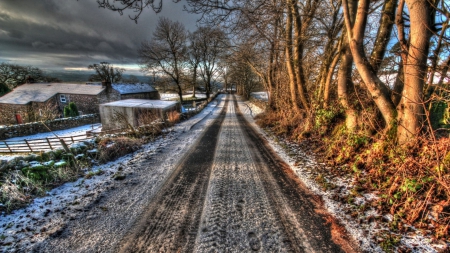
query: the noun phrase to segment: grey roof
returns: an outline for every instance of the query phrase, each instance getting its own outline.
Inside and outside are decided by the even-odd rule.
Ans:
[[[101,86],[95,85],[82,84],[64,83],[33,83],[31,84],[24,84],[19,86],[9,93],[1,97],[0,98],[0,103],[7,104],[27,104],[30,102],[44,102],[52,97],[57,94],[72,94],[93,95],[97,95],[105,89]]]
[[[143,83],[130,84],[120,83],[113,83],[112,86],[112,88],[119,92],[121,94],[128,94],[143,93],[154,92],[157,90],[150,85],[151,84]]]
[[[123,100],[111,102],[99,105],[102,106],[121,107],[142,108],[154,108],[163,109],[170,108],[174,106],[179,102],[175,101],[168,101],[156,100],[136,99],[125,99],[127,100]]]

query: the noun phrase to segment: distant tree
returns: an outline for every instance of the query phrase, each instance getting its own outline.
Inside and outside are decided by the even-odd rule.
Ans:
[[[62,82],[62,80],[58,78],[54,77],[53,77],[46,76],[42,78],[43,82],[50,83],[58,83]]]
[[[207,98],[209,98],[212,88],[213,78],[218,74],[219,68],[218,64],[221,58],[225,54],[227,47],[227,38],[225,32],[218,28],[215,28],[208,26],[198,28],[193,34],[192,43],[193,45],[195,43],[200,59],[199,65],[200,75],[205,85],[206,93]]]
[[[191,83],[193,92],[193,97],[197,96],[195,95],[197,83],[198,70],[201,60],[201,49],[200,45],[199,40],[196,39],[196,34],[194,33],[190,33],[189,36],[189,40],[190,44],[188,48],[188,56],[187,61],[189,66],[191,78],[189,82]]]
[[[132,84],[139,83],[140,81],[136,76],[132,75],[131,75],[127,78],[123,78],[122,81],[124,83],[128,83]]]
[[[182,88],[181,84],[184,72],[187,54],[187,33],[184,26],[179,22],[174,22],[167,18],[159,18],[155,31],[151,40],[143,43],[142,44],[139,52],[141,60],[141,66],[143,71],[148,72],[154,71],[155,69],[159,69],[175,83],[178,89],[178,94],[182,102]]]
[[[64,109],[64,117],[74,117],[79,116],[79,112],[75,103],[71,102],[70,101],[69,105],[65,106]]]
[[[43,71],[38,68],[33,67],[29,66],[23,66],[12,64],[4,63],[0,63],[0,83],[3,91],[6,86],[10,90],[11,90],[18,86],[27,82],[27,80],[34,80],[34,82],[44,82],[46,77],[44,75]]]
[[[97,73],[90,76],[89,81],[99,82],[103,81],[107,81],[113,83],[121,81],[122,77],[122,73],[126,70],[122,68],[116,68],[111,64],[107,62],[100,62],[100,64],[93,64],[88,66],[89,69],[92,69]]]

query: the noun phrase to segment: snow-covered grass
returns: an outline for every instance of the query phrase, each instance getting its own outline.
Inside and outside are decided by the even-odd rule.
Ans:
[[[336,200],[336,196],[348,196],[353,187],[354,181],[352,177],[333,177],[332,180],[324,179],[323,184],[320,184],[317,179],[326,168],[324,164],[317,162],[317,159],[306,148],[273,135],[263,130],[257,126],[253,118],[262,111],[260,108],[248,101],[239,102],[240,109],[245,115],[248,121],[252,123],[257,130],[267,139],[272,147],[291,168],[312,192],[322,198],[326,209],[337,218],[345,227],[347,231],[359,245],[364,252],[384,252],[379,245],[384,241],[385,243],[393,238],[383,238],[378,235],[385,233],[389,234],[389,229],[387,224],[376,220],[375,217],[379,218],[381,214],[373,208],[369,208],[365,211],[358,214],[356,217],[351,215],[353,210],[351,204]],[[414,232],[407,233],[399,236],[399,245],[410,250],[415,253],[423,252],[436,253],[448,249],[445,243],[435,244],[431,244],[431,239],[424,236],[418,230],[411,228]],[[352,204],[362,206],[377,196],[369,193],[355,198]],[[324,189],[325,184],[334,184],[334,189]],[[393,218],[391,214],[382,219],[388,220]]]
[[[74,136],[85,135],[87,131],[95,129],[99,129],[101,128],[101,124],[89,124],[87,125],[81,126],[73,128],[62,130],[57,130],[52,132],[40,133],[32,135],[17,137],[7,139],[6,141],[15,141],[28,140],[41,139],[46,138],[55,137],[55,133],[58,137]],[[6,155],[0,155],[0,160],[10,160],[17,156],[20,156],[20,154]]]
[[[262,92],[253,92],[249,95],[252,95],[250,96],[258,100],[264,101],[267,102],[268,100],[268,92],[264,91],[260,91]]]
[[[175,93],[160,93],[161,100],[170,100],[179,98],[179,95]],[[197,98],[206,98],[206,94],[204,93],[196,93],[195,96]],[[183,98],[189,98],[193,97],[193,94],[185,94],[184,93]]]
[[[25,140],[39,139],[51,137],[55,137],[55,133],[58,137],[73,136],[74,136],[86,134],[86,131],[92,130],[101,127],[101,124],[89,124],[87,125],[81,126],[73,128],[62,130],[57,130],[52,132],[40,133],[32,135],[17,137],[6,139],[6,141],[15,141],[22,140],[27,139]]]
[[[135,162],[154,156],[162,157],[167,155],[167,159],[162,165],[155,168],[152,174],[156,175],[148,185],[155,187],[163,182],[165,177],[170,174],[171,168],[175,167],[176,159],[173,158],[181,155],[184,147],[194,142],[198,137],[214,120],[219,114],[221,109],[220,105],[224,103],[220,99],[210,103],[203,111],[189,119],[167,130],[164,135],[157,138],[152,142],[145,145],[140,150],[122,157],[114,161],[101,165],[83,169],[85,175],[74,182],[70,182],[47,192],[45,197],[36,198],[28,207],[14,211],[10,214],[1,213],[0,226],[0,252],[28,251],[34,243],[43,241],[46,237],[62,228],[68,220],[73,219],[103,192],[109,188],[118,173],[124,174],[133,172]],[[167,145],[172,145],[169,151],[163,151]]]

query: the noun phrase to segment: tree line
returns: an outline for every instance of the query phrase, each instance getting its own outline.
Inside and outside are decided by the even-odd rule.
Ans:
[[[221,27],[229,39],[226,55],[220,62],[225,65],[236,64],[240,70],[248,68],[269,91],[269,108],[284,115],[301,115],[305,120],[303,131],[308,132],[314,127],[314,121],[321,112],[340,109],[345,118],[345,125],[348,132],[372,132],[393,139],[402,145],[414,142],[419,136],[432,130],[427,118],[434,103],[444,100],[448,85],[447,73],[450,61],[449,46],[449,14],[447,2],[438,0],[390,0],[380,1],[358,0],[334,0],[330,1],[308,0],[268,0],[242,1],[188,0],[186,8],[189,12],[202,15],[202,23],[210,29]],[[157,13],[162,7],[162,1],[122,1],[123,6],[119,4],[111,5],[109,0],[98,0],[99,6],[124,13],[128,8],[134,11],[130,18],[137,22],[142,10],[151,6]],[[155,34],[154,39],[162,38],[164,34]],[[178,77],[173,75],[174,83]],[[393,80],[388,82],[387,75]],[[181,68],[172,65],[172,69]],[[222,81],[228,79],[222,75]]]

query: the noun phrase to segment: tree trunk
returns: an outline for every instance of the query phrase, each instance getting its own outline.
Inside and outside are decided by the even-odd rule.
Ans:
[[[338,99],[340,103],[343,107],[345,111],[346,119],[346,127],[348,132],[354,132],[357,130],[358,122],[358,114],[352,103],[350,101],[350,93],[354,93],[354,85],[352,81],[352,70],[353,60],[352,53],[348,44],[348,40],[345,36],[343,39],[340,64],[338,72]]]
[[[398,68],[397,76],[395,81],[394,86],[392,93],[391,98],[393,102],[396,107],[399,105],[401,99],[404,86],[404,77],[403,64],[403,60],[401,60],[399,65]]]
[[[297,89],[299,96],[300,101],[303,107],[306,111],[310,111],[310,105],[309,100],[307,96],[306,82],[304,73],[303,58],[303,49],[304,51],[303,43],[302,24],[301,19],[296,0],[292,0],[290,8],[292,13],[293,20],[294,40],[294,48],[293,52],[294,70],[297,83]]]
[[[357,69],[359,73],[374,101],[381,113],[386,124],[385,130],[388,130],[395,126],[396,114],[395,106],[390,98],[390,91],[386,85],[379,79],[370,64],[365,54],[363,46],[363,41],[370,0],[360,0],[355,20],[354,27],[351,26],[350,16],[347,3],[347,0],[343,0],[344,15],[351,52]]]
[[[372,53],[370,57],[370,62],[373,69],[375,73],[377,73],[384,57],[388,43],[389,43],[394,23],[395,17],[395,13],[398,1],[399,0],[386,0],[383,6],[382,15],[380,19],[380,25],[378,30],[376,39]]]
[[[323,99],[324,103],[323,105],[325,108],[328,107],[330,97],[331,89],[332,78],[336,67],[338,62],[339,62],[340,55],[339,53],[335,55],[332,62],[328,69],[328,72],[325,81],[324,86],[324,90]]]
[[[429,47],[430,35],[431,37],[430,29],[432,24],[431,19],[431,4],[426,0],[406,0],[406,4],[409,10],[410,16],[410,44],[408,52],[408,59],[405,68],[405,85],[402,94],[402,99],[399,106],[399,126],[397,134],[398,140],[400,144],[409,144],[415,142],[422,128],[424,112],[423,97],[424,80],[427,69],[427,59]]]
[[[285,49],[286,59],[286,64],[288,72],[289,78],[290,93],[291,101],[293,108],[296,113],[300,113],[300,108],[298,104],[297,87],[297,83],[296,76],[294,71],[294,67],[292,51],[292,14],[290,6],[290,0],[287,0],[287,4],[288,8],[286,16],[287,16],[285,33],[286,41]]]
[[[437,44],[435,50],[433,50],[433,55],[431,58],[431,66],[429,72],[429,76],[427,86],[427,93],[430,91],[433,84],[434,78],[439,60],[439,55],[441,51],[443,39],[445,33],[447,29],[449,24],[445,22],[442,26],[442,28],[441,32],[437,41]],[[446,75],[441,74],[441,78]]]

